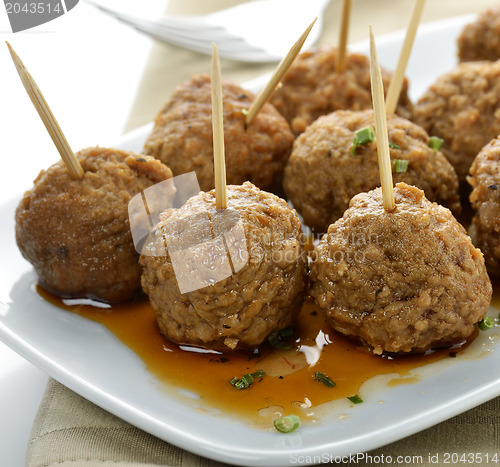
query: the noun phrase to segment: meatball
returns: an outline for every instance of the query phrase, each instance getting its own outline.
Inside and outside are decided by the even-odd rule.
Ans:
[[[342,216],[353,196],[380,186],[377,147],[376,141],[357,147],[353,155],[353,143],[356,131],[370,126],[375,127],[373,110],[364,111],[338,111],[319,118],[297,138],[284,175],[284,190],[294,206],[303,217],[306,224],[315,230],[325,232],[329,225]],[[387,121],[389,139],[392,144],[390,151],[391,159],[408,161],[407,171],[392,174],[396,182],[403,181],[423,189],[429,199],[449,207],[456,214],[460,213],[461,207],[458,192],[458,179],[453,167],[440,152],[428,147],[429,137],[423,129],[410,121],[394,115],[389,115]]]
[[[128,202],[136,194],[156,183],[171,177],[171,170],[153,158],[119,150],[102,148],[87,148],[75,154],[85,172],[81,180],[73,179],[62,161],[41,172],[34,182],[34,187],[25,194],[16,210],[16,240],[23,256],[33,265],[42,286],[54,294],[64,297],[88,297],[109,302],[116,302],[131,299],[140,289],[141,269],[131,235],[128,216]]]
[[[290,154],[294,138],[288,124],[271,104],[265,104],[249,127],[245,127],[245,115],[255,98],[252,93],[228,81],[223,81],[224,134],[227,184],[240,184],[247,180],[265,190],[279,191],[281,187],[282,172]],[[204,74],[193,76],[191,80],[180,85],[155,120],[155,125],[144,146],[144,152],[157,158],[169,166],[175,176],[195,170],[202,191],[207,191],[214,188],[211,87],[210,76]]]
[[[484,317],[491,301],[492,289],[481,251],[473,246],[465,230],[445,207],[427,201],[422,190],[399,182],[395,189],[396,208],[392,213],[384,210],[381,188],[355,196],[344,216],[330,227],[314,251],[313,263],[311,269],[311,294],[322,309],[332,327],[341,333],[358,338],[373,349],[374,354],[385,352],[422,352],[435,347],[460,343],[474,332],[476,323]]]
[[[462,31],[458,39],[458,57],[461,62],[470,61],[479,61],[486,60],[495,61],[500,59],[500,7],[496,7],[487,10],[480,14],[476,21],[466,25]]]
[[[470,198],[471,203],[476,212],[472,222],[472,236],[476,245],[482,250],[489,273],[494,276],[500,277],[500,140],[495,138],[481,150],[475,159],[471,167],[471,176],[467,179],[473,188]]]
[[[228,209],[216,211],[214,190],[192,197],[181,209],[168,211],[160,218],[143,250],[140,261],[144,269],[142,279],[143,290],[148,294],[156,314],[160,330],[169,339],[180,344],[187,344],[221,350],[232,350],[238,348],[254,348],[263,342],[270,332],[289,326],[299,311],[303,302],[306,273],[306,264],[301,237],[301,223],[296,213],[285,201],[247,182],[240,186],[227,186]],[[195,281],[206,271],[212,273],[204,283],[208,285],[182,293],[187,281]],[[224,274],[223,265],[228,263],[228,253],[217,240],[223,236],[229,252],[231,269]],[[234,241],[235,235],[225,236],[226,232],[237,232],[239,227],[240,241]],[[222,277],[214,279],[214,271]],[[157,254],[163,249],[165,256]]]
[[[500,66],[500,62],[467,62],[459,64],[455,69],[439,78],[424,94],[415,106],[413,120],[427,131],[429,135],[434,135],[444,139],[442,151],[454,167],[461,182],[463,182],[475,157],[484,145],[500,133]]]
[[[282,86],[276,90],[270,101],[286,119],[290,124],[294,133],[298,135],[304,131],[308,125],[321,116],[337,110],[363,110],[372,108],[370,77],[369,58],[360,54],[352,53],[346,54],[346,65],[343,73],[335,73],[335,68],[337,49],[332,47],[322,46],[302,53],[298,56],[285,75],[282,81]],[[396,113],[410,119],[412,112],[412,104],[407,94],[408,84],[405,80]],[[383,85],[386,91],[390,83],[392,74],[382,68]]]

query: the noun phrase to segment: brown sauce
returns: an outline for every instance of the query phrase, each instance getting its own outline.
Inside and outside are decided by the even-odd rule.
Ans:
[[[492,280],[493,294],[491,303],[490,307],[492,307],[498,310],[500,310],[500,279],[496,278],[498,279]]]
[[[272,349],[266,344],[256,353],[242,351],[233,354],[205,353],[185,350],[167,340],[158,330],[154,313],[147,299],[103,309],[87,305],[71,305],[38,287],[39,294],[55,305],[102,324],[143,360],[149,371],[161,381],[193,392],[199,395],[204,406],[217,408],[222,411],[242,415],[254,419],[261,408],[280,406],[283,413],[301,413],[301,406],[313,407],[325,402],[357,394],[362,384],[373,376],[394,373],[409,377],[408,382],[416,380],[408,373],[413,369],[458,354],[465,346],[455,349],[442,349],[424,354],[397,356],[377,356],[362,348],[355,342],[332,330],[325,321],[320,310],[312,300],[306,300],[295,327],[296,333],[292,339],[293,349],[287,350]],[[254,372],[261,369],[266,370],[266,376],[256,379],[250,388],[242,390],[235,389],[229,382],[232,377]],[[314,379],[315,372],[322,372],[337,384],[332,389]]]

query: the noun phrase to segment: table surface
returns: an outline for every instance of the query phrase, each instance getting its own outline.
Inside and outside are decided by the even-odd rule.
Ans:
[[[104,15],[82,1],[64,16],[28,31],[12,34],[5,10],[0,6],[0,132],[7,169],[0,171],[0,201],[16,196],[28,187],[41,169],[57,161],[59,157],[21,85],[3,41],[9,41],[37,81],[74,150],[93,145],[109,146],[123,133],[151,121],[176,85],[193,74],[210,71],[210,58],[173,46],[158,43]],[[45,374],[0,343],[0,466],[16,467],[24,465],[24,458],[31,428],[47,379]],[[413,4],[413,0],[355,0],[349,41],[353,42],[367,38],[367,24],[372,24],[377,35],[405,27]],[[143,12],[155,14],[166,11],[170,14],[186,14],[203,13],[240,3],[236,0],[219,0],[208,2],[200,0],[152,0],[140,3]],[[498,0],[442,0],[426,2],[422,23],[460,14],[475,13],[497,4]],[[224,77],[240,83],[274,69],[275,65],[254,65],[222,60],[222,72]],[[319,43],[337,43],[340,3],[333,1],[325,13],[325,24]],[[136,8],[138,3],[133,0],[108,0],[111,5]]]

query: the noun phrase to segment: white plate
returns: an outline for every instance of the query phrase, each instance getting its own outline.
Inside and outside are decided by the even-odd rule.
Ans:
[[[481,333],[464,354],[455,359],[447,359],[414,372],[420,376],[415,383],[388,388],[383,384],[369,384],[361,389],[365,403],[352,407],[341,401],[320,409],[325,415],[319,424],[301,427],[298,431],[285,436],[277,432],[256,430],[229,416],[216,416],[198,412],[196,400],[180,403],[177,397],[161,388],[139,358],[101,325],[52,306],[39,297],[33,289],[36,279],[30,265],[22,259],[15,245],[13,215],[17,201],[13,200],[0,207],[0,255],[5,266],[0,272],[0,339],[22,356],[71,389],[112,413],[154,435],[190,451],[217,460],[240,465],[285,465],[299,461],[303,464],[332,457],[369,450],[397,440],[426,428],[490,399],[500,394],[500,327]],[[438,76],[455,64],[455,38],[465,21],[464,17],[435,23],[422,27],[413,52],[408,73],[412,81],[413,98]],[[380,61],[388,67],[394,67],[403,35],[399,33],[377,39]],[[117,146],[139,151],[149,130],[149,125],[125,137]],[[352,48],[366,52],[368,47],[365,43]],[[491,309],[490,314],[497,317],[499,310]]]

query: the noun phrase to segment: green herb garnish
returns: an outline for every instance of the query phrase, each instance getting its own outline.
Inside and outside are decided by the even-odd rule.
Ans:
[[[266,373],[262,370],[258,370],[252,374],[248,373],[239,378],[236,376],[230,379],[229,382],[232,385],[237,389],[246,389],[250,387],[253,383],[255,378],[262,378]]]
[[[274,425],[277,430],[283,433],[288,433],[293,431],[299,427],[300,423],[300,418],[296,415],[287,415],[274,420]]]
[[[354,404],[359,404],[364,402],[361,397],[357,394],[355,395],[347,398]]]
[[[440,138],[435,136],[431,136],[429,139],[428,146],[433,149],[439,151],[441,148],[443,144],[444,140]]]
[[[337,385],[336,384],[336,383],[327,376],[324,374],[320,372],[315,372],[314,379],[316,381],[322,382],[324,384],[328,387],[331,388]]]
[[[351,151],[351,155],[354,155],[358,146],[365,145],[374,141],[375,139],[375,134],[373,128],[370,126],[359,130],[355,132],[355,136],[353,140],[353,146]]]
[[[489,330],[490,328],[494,327],[495,323],[494,324],[494,319],[488,316],[485,316],[479,323],[478,321],[478,326],[480,330],[485,331]]]
[[[229,382],[237,389],[246,389],[251,386],[252,382],[253,384],[253,379],[252,375],[248,373],[249,374],[243,375],[239,380],[237,377],[233,377]]]
[[[408,160],[396,159],[393,162],[395,172],[398,173],[405,173],[407,170],[409,165],[409,161]]]
[[[399,149],[397,150],[401,149],[399,145],[395,144],[396,143],[389,142],[389,147],[393,149]]]

